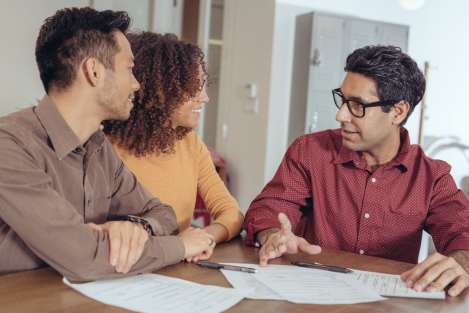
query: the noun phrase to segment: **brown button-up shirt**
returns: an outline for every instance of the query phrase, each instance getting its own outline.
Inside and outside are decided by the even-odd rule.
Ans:
[[[37,106],[16,112],[0,119],[0,274],[37,268],[48,264],[73,281],[84,281],[121,275],[109,264],[109,242],[107,233],[94,230],[85,224],[90,222],[101,224],[118,216],[137,215],[149,221],[156,236],[151,236],[147,242],[142,256],[132,268],[130,274],[152,271],[167,265],[181,261],[185,255],[182,240],[173,235],[177,230],[176,218],[173,210],[152,196],[137,181],[135,177],[123,164],[102,132],[97,130],[83,146],[50,99],[46,95]]]

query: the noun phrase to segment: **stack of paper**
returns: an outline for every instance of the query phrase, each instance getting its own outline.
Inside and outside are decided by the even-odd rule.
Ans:
[[[64,282],[72,288],[93,299],[107,304],[116,306],[131,310],[142,312],[179,312],[183,313],[202,312],[220,312],[228,309],[240,301],[244,298],[243,294],[237,290],[230,288],[225,288],[198,284],[183,280],[155,274],[145,274],[137,276],[92,282],[81,284],[73,284],[64,278]]]
[[[286,300],[294,303],[317,304],[349,304],[385,300],[377,292],[364,286],[355,280],[343,280],[335,276],[335,273],[325,271],[285,265],[270,265],[266,267],[261,267],[254,264],[232,264],[250,267],[258,269],[255,274],[251,274],[233,271],[221,270],[222,272],[235,289],[245,290],[247,292],[246,297],[253,299],[269,299]]]
[[[234,288],[225,288],[198,284],[183,280],[155,274],[146,274],[137,276],[79,284],[73,284],[64,279],[66,284],[83,294],[91,298],[104,303],[140,312],[218,312],[226,310],[240,301],[245,297],[253,299],[284,300],[296,303],[319,304],[347,304],[378,301],[386,299],[381,296],[389,296],[445,299],[445,292],[417,292],[406,287],[398,275],[393,275],[355,270],[353,273],[345,274],[287,265],[270,265],[266,267],[261,267],[255,264],[229,264],[256,268],[257,272],[253,274],[234,271],[221,270],[225,276]]]
[[[254,299],[272,299],[285,300],[297,303],[338,304],[378,301],[386,299],[380,296],[407,297],[441,299],[445,298],[445,292],[418,292],[407,287],[401,280],[399,275],[394,275],[354,270],[354,272],[346,274],[338,273],[287,265],[269,265],[265,267],[261,267],[255,264],[229,264],[256,268],[257,272],[253,274],[223,270],[222,272],[233,287],[248,292],[247,297]]]

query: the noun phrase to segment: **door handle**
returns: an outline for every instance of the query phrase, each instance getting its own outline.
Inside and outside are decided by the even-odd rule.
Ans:
[[[317,49],[317,48],[313,50],[313,55],[310,63],[314,66],[320,66],[322,61],[321,62],[321,57],[319,49]]]
[[[310,124],[308,129],[308,133],[312,133],[317,127],[318,117],[318,112],[314,112],[313,115],[312,120]]]

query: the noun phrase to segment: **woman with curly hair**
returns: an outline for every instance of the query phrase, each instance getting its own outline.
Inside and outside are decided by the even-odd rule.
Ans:
[[[229,193],[216,171],[207,148],[193,129],[197,127],[203,105],[209,101],[205,88],[207,72],[202,51],[195,45],[181,41],[175,35],[169,34],[164,35],[146,32],[127,35],[135,57],[134,74],[142,86],[135,96],[134,106],[127,121],[104,121],[104,130],[124,162],[150,192],[173,207],[181,230],[189,228],[194,209],[197,193],[201,195],[212,218],[212,223],[204,229],[213,236],[217,242],[228,240],[238,234],[243,220],[243,216],[235,200]],[[207,254],[194,258],[193,261],[209,257],[212,251]]]

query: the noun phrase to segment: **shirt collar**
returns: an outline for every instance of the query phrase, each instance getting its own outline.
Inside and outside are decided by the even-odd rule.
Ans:
[[[64,119],[57,109],[56,105],[53,102],[46,94],[40,101],[37,106],[36,113],[48,136],[55,152],[60,160],[76,149],[82,146],[79,139]],[[97,149],[101,147],[104,142],[104,135],[100,129],[91,136],[86,145],[87,147],[89,143],[94,143],[91,145]]]
[[[390,166],[393,166],[400,167],[405,171],[407,171],[410,166],[413,159],[413,157],[411,153],[410,152],[410,140],[408,132],[404,127],[400,127],[400,134],[401,144],[400,149],[398,154],[390,164]]]
[[[342,142],[342,137],[340,134],[340,130],[336,132],[336,133],[338,137],[337,139],[338,143],[338,148],[339,146],[338,152],[335,156],[333,162],[335,164],[343,164],[353,162],[353,164],[358,168],[361,161],[361,157],[360,154],[345,147]]]
[[[410,141],[409,137],[408,132],[404,127],[400,127],[400,136],[401,144],[400,149],[397,156],[389,163],[389,166],[398,167],[405,171],[411,166],[412,156],[410,152]],[[357,167],[362,168],[366,168],[366,165],[362,159],[360,153],[351,150],[346,147],[342,144],[341,136],[339,134],[340,138],[340,145],[339,150],[335,157],[333,161],[334,164],[342,164],[352,162]]]

